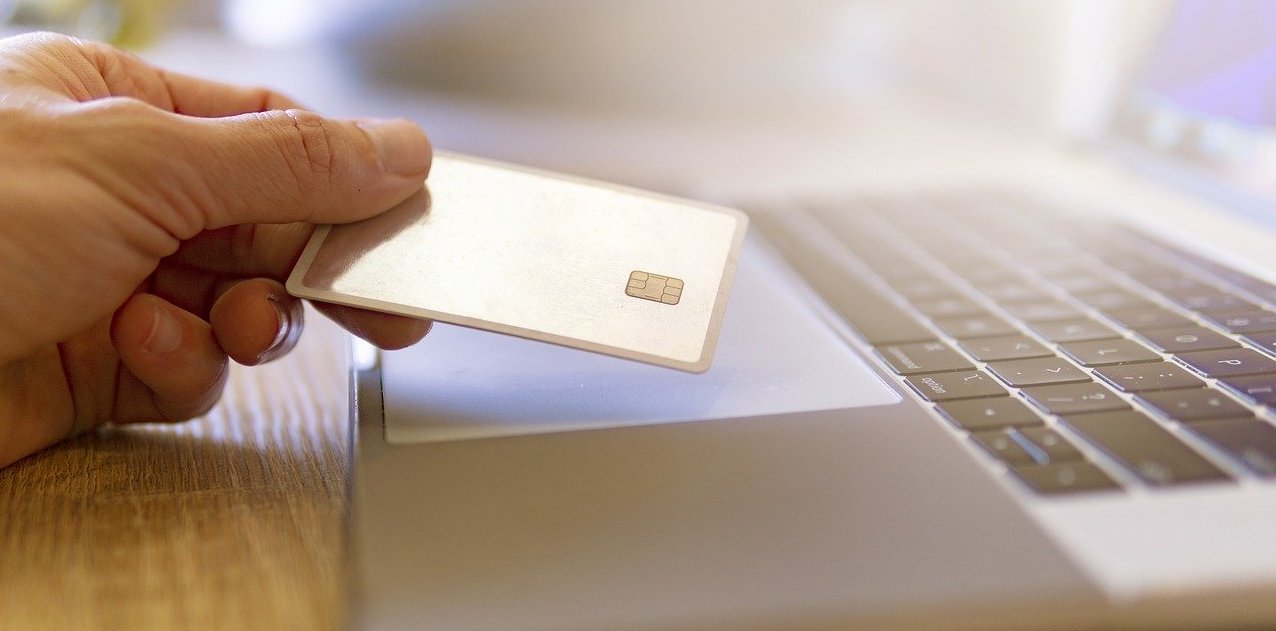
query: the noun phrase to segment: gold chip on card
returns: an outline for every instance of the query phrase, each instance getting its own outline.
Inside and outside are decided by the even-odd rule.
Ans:
[[[640,271],[633,271],[630,275],[626,291],[626,295],[671,305],[677,305],[683,292],[684,283],[681,279]]]

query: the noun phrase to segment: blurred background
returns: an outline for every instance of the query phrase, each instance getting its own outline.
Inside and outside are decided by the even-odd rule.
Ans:
[[[316,109],[336,115],[406,116],[420,121],[440,147],[684,193],[714,175],[756,179],[816,148],[834,152],[838,142],[857,142],[892,103],[925,103],[934,111],[982,119],[1002,134],[1020,134],[1026,141],[1085,146],[1124,124],[1143,142],[1176,145],[1197,159],[1235,153],[1226,133],[1235,118],[1178,110],[1148,115],[1149,95],[1132,95],[1121,88],[1141,67],[1149,42],[1165,31],[1176,2],[1164,0],[627,0],[0,0],[0,14],[11,33],[40,27],[116,42],[168,67],[221,80],[274,86]],[[1217,0],[1270,17],[1275,11],[1260,0]],[[922,125],[927,112],[909,109]]]

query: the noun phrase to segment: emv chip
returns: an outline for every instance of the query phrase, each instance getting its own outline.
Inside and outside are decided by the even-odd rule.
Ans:
[[[630,273],[626,294],[630,296],[676,306],[681,297],[684,283],[681,279],[640,271],[634,271]]]

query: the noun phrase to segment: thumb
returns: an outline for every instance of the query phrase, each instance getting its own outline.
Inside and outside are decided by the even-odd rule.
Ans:
[[[216,119],[183,118],[185,164],[196,167],[203,224],[197,229],[212,229],[242,223],[344,223],[369,217],[397,204],[420,189],[431,165],[432,152],[427,136],[418,126],[408,120],[377,120],[343,121],[292,108]]]

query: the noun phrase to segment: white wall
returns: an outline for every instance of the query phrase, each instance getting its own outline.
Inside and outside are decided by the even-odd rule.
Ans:
[[[256,42],[290,43],[316,37],[340,40],[362,70],[431,88],[510,102],[523,101],[549,106],[619,110],[699,110],[789,107],[851,107],[863,93],[905,84],[943,101],[997,118],[1007,124],[1085,136],[1100,127],[1116,81],[1129,72],[1132,44],[1152,29],[1167,0],[410,0],[227,0],[232,27]]]
[[[1118,85],[1135,71],[1149,38],[1155,34],[1166,11],[1173,5],[1169,0],[897,0],[891,3],[907,13],[900,53],[912,83],[960,105],[1007,122],[1059,132],[1071,137],[1090,138],[1098,133],[1114,100],[1120,97]]]

